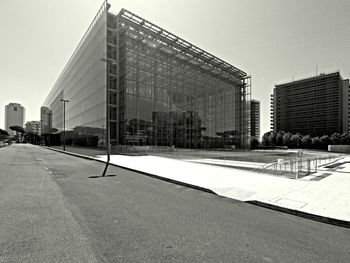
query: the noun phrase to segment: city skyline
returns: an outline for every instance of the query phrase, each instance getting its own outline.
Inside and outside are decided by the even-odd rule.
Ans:
[[[350,61],[346,54],[350,41],[350,35],[345,26],[350,23],[350,17],[346,14],[350,7],[350,3],[346,1],[338,1],[334,3],[330,1],[293,1],[293,3],[285,1],[247,1],[243,3],[236,1],[221,1],[214,3],[195,1],[170,1],[166,3],[159,1],[110,1],[113,13],[117,13],[121,8],[125,8],[146,18],[183,37],[194,44],[249,73],[252,77],[252,98],[261,101],[261,135],[270,130],[270,95],[276,84],[311,76],[323,72],[340,71],[344,79],[349,78]],[[96,11],[103,1],[76,1],[72,3],[65,1],[56,2],[34,1],[29,4],[18,1],[3,1],[0,5],[2,25],[1,30],[4,40],[0,45],[0,53],[3,58],[0,73],[0,92],[4,95],[0,96],[0,128],[4,128],[4,106],[11,102],[16,102],[26,106],[26,120],[40,120],[40,107],[74,50],[94,16]],[[11,21],[12,26],[9,30],[6,26],[6,21]],[[23,32],[24,27],[29,29]]]

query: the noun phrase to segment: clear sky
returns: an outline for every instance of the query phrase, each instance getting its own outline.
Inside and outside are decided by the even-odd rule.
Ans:
[[[340,71],[343,78],[350,78],[350,0],[344,0],[214,0],[109,0],[112,6],[111,10],[116,13],[123,7],[175,34],[224,60],[252,76],[252,98],[261,101],[261,130],[262,134],[270,129],[270,95],[275,84],[315,75],[318,67],[318,73]],[[26,109],[26,120],[40,120],[40,107],[104,0],[0,0],[0,128],[4,128],[4,106],[11,102],[21,103]]]

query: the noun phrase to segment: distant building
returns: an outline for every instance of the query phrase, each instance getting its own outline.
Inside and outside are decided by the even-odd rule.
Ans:
[[[250,103],[250,137],[255,139],[260,140],[260,102],[256,100],[251,100]]]
[[[52,133],[52,111],[47,107],[41,107],[40,112],[40,116],[41,124],[42,134],[48,134]]]
[[[315,136],[329,135],[335,132],[340,133],[344,133],[349,131],[349,79],[343,80],[339,72],[327,74],[321,74],[313,77],[295,81],[275,86],[273,95],[271,97],[271,127],[274,132],[282,131],[294,133],[300,132],[303,135],[309,134]]]
[[[40,135],[41,133],[41,122],[39,121],[27,121],[25,125],[26,129],[26,133],[31,133]]]
[[[24,123],[25,113],[25,108],[20,105],[22,104],[14,103],[10,103],[10,104],[5,106],[5,128],[7,132],[11,135],[15,135],[15,132],[10,129],[11,126],[13,126],[17,125],[23,127]]]

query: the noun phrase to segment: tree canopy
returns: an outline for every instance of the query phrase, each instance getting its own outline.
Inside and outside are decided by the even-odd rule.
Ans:
[[[22,127],[18,125],[13,125],[15,126],[10,126],[9,128],[17,133],[25,134],[23,133],[25,133],[25,129]]]
[[[9,136],[8,132],[5,130],[0,129],[0,137]]]
[[[337,145],[338,144],[350,145],[350,134],[346,133],[342,134],[337,133],[333,133],[331,136],[327,135],[311,137],[310,135],[302,135],[298,133],[293,134],[289,132],[280,131],[276,133],[270,131],[264,134],[262,138],[262,145],[266,147],[267,146],[287,146],[291,148],[304,148],[323,149],[327,149],[328,145],[333,144]]]

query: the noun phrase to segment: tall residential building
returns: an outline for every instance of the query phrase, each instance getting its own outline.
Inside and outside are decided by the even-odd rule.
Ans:
[[[20,105],[22,104],[14,103],[9,103],[9,105],[6,105],[5,108],[5,128],[9,135],[15,135],[15,132],[10,129],[11,126],[13,126],[17,125],[23,127],[24,123],[25,113],[25,108]]]
[[[171,146],[189,148],[218,147],[227,145],[244,148],[248,148],[249,132],[248,121],[249,115],[247,102],[250,96],[250,78],[246,73],[222,60],[162,28],[123,8],[118,14],[108,13],[109,5],[105,2],[93,21],[44,102],[43,106],[51,110],[52,129],[62,130],[64,120],[62,99],[70,100],[65,105],[66,144],[94,146],[105,147],[106,127],[110,127],[110,136],[112,145],[134,145]]]
[[[256,100],[251,100],[250,103],[250,136],[260,141],[260,102]]]
[[[329,135],[335,132],[340,133],[349,132],[349,80],[342,78],[339,72],[327,74],[322,74],[309,78],[299,80],[275,86],[273,95],[271,98],[271,107],[272,105],[271,120],[272,128],[274,132],[282,131],[294,133],[298,132],[304,135],[308,134],[315,136]]]
[[[52,111],[47,107],[41,107],[40,109],[40,113],[41,129],[42,129],[41,133],[44,134],[49,134],[53,131],[51,131],[52,124],[52,120],[51,115],[52,117]]]

